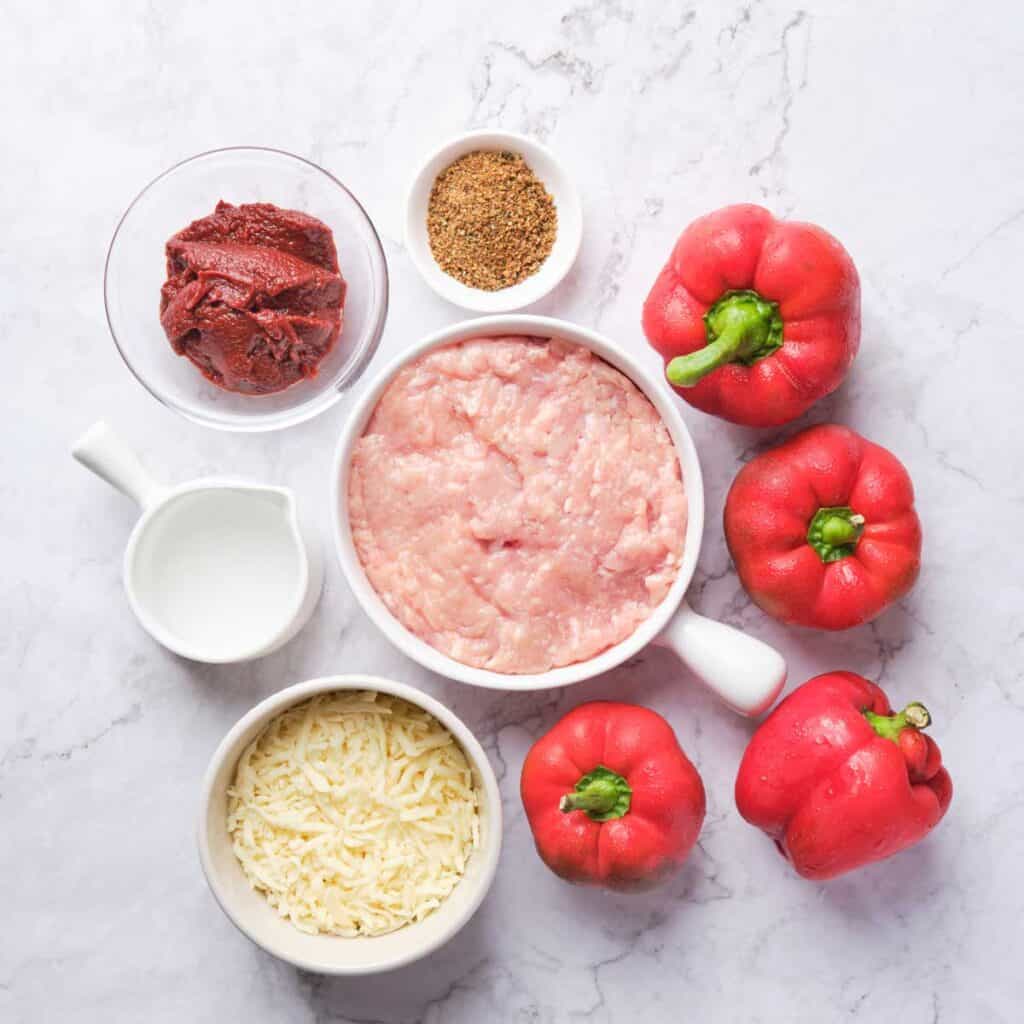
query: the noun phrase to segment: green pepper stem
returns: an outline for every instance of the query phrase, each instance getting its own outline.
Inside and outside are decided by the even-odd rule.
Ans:
[[[931,722],[931,717],[926,707],[919,702],[911,702],[901,712],[887,716],[879,715],[870,711],[865,711],[864,716],[875,731],[880,737],[897,741],[901,732],[906,728],[925,729]]]
[[[739,353],[746,340],[746,331],[741,325],[736,325],[724,333],[714,342],[690,354],[672,359],[668,365],[666,372],[669,383],[681,387],[693,387],[707,374],[723,365],[733,361]]]
[[[621,817],[628,811],[631,800],[632,790],[624,777],[600,765],[584,776],[576,783],[573,791],[562,796],[559,803],[559,810],[566,813],[578,810],[586,812],[593,820],[604,821]]]
[[[613,808],[618,798],[618,794],[614,785],[609,782],[594,781],[584,792],[574,792],[563,795],[560,800],[559,809],[564,812],[579,810],[593,811],[602,814],[606,813]]]
[[[825,563],[836,561],[853,554],[866,522],[865,517],[846,506],[840,507],[821,507],[812,518],[808,527],[807,541]]]
[[[854,514],[848,517],[837,515],[832,515],[825,519],[821,526],[821,538],[823,542],[835,547],[851,543],[857,539],[860,533],[859,527],[864,526],[865,520],[864,515]]]
[[[736,362],[750,364],[776,350],[782,343],[782,322],[778,312],[777,304],[766,301],[753,291],[735,291],[726,293],[704,316],[707,343],[704,347],[686,355],[672,359],[665,370],[669,383],[679,387],[692,387],[708,374],[727,363]]]

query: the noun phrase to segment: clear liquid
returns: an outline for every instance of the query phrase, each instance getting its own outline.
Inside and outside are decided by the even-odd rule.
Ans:
[[[236,657],[267,645],[284,629],[296,607],[301,579],[302,554],[289,520],[286,498],[276,493],[220,487],[182,494],[158,511],[138,542],[131,571],[136,598],[149,614],[179,641],[182,648],[211,659]]]

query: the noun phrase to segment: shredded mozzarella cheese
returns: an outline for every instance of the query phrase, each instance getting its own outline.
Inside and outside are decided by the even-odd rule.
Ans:
[[[465,870],[470,854],[480,846],[479,797],[466,756],[450,732],[426,711],[403,700],[377,692],[340,691],[312,698],[274,718],[242,754],[228,796],[227,826],[239,861],[253,888],[262,892],[278,913],[304,932],[348,936],[384,934],[427,916],[452,892]]]

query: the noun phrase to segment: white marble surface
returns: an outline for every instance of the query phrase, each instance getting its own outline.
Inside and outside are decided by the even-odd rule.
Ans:
[[[793,6],[572,0],[506,3],[120,3],[65,5],[19,0],[5,5],[0,67],[4,168],[0,205],[0,322],[8,377],[3,406],[3,625],[0,703],[0,1019],[6,1021],[307,1022],[833,1021],[978,1022],[1022,1019],[1024,787],[1024,596],[1020,550],[1024,471],[1020,273],[1024,235],[1024,46],[1017,4],[879,0]],[[599,327],[656,366],[639,333],[639,305],[677,234],[692,217],[729,201],[750,200],[827,225],[854,253],[865,289],[863,349],[847,385],[807,418],[846,422],[894,449],[913,472],[926,533],[925,568],[914,594],[875,624],[837,637],[783,629],[750,605],[729,566],[717,513],[737,464],[780,435],[744,431],[686,410],[706,468],[710,522],[692,597],[698,609],[749,629],[785,649],[795,681],[838,666],[878,678],[898,700],[926,700],[957,791],[949,817],[926,843],[887,863],[824,886],[799,880],[733,808],[731,782],[750,727],[702,696],[666,653],[651,651],[613,675],[566,692],[504,696],[430,678],[390,648],[356,609],[333,561],[314,623],[281,653],[244,668],[198,668],[161,651],[133,622],[120,590],[119,560],[135,511],[66,456],[70,440],[96,417],[108,416],[170,480],[223,469],[293,486],[325,526],[329,454],[347,406],[279,436],[229,436],[194,427],[152,401],[120,363],[104,324],[100,282],[106,245],[125,203],[147,179],[181,157],[222,144],[265,143],[309,156],[340,175],[364,201],[387,243],[393,303],[380,359],[461,314],[433,297],[414,273],[400,240],[402,190],[420,154],[449,133],[486,124],[534,133],[558,151],[574,172],[585,204],[585,245],[575,273],[538,309]],[[393,675],[439,694],[480,733],[501,776],[508,820],[500,875],[484,907],[459,937],[427,962],[371,980],[321,980],[271,960],[237,934],[215,905],[200,874],[193,839],[200,774],[223,731],[259,698],[290,682],[348,668]],[[630,899],[564,886],[536,860],[516,792],[522,756],[532,740],[581,699],[610,695],[649,703],[667,715],[705,777],[710,809],[699,848],[681,875],[660,891]]]

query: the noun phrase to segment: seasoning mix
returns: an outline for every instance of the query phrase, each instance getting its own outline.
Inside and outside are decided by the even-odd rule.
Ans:
[[[428,238],[433,256],[443,271],[470,287],[492,291],[514,286],[536,272],[551,252],[557,232],[557,212],[552,197],[519,153],[480,150],[465,154],[440,173],[433,184],[427,211]]]

